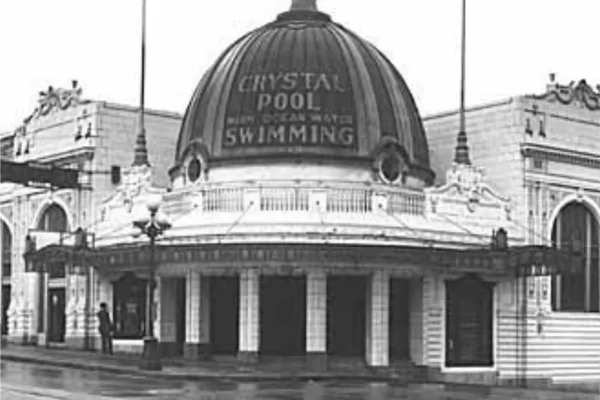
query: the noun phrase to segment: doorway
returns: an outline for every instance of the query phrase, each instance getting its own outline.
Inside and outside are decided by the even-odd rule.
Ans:
[[[390,360],[408,360],[410,357],[410,340],[409,336],[410,318],[410,281],[406,279],[391,278],[390,283],[389,312],[389,352]]]
[[[493,366],[493,355],[493,284],[484,281],[474,275],[469,275],[456,280],[446,282],[446,366]]]
[[[364,357],[365,351],[366,325],[366,300],[367,278],[363,276],[329,276],[327,282],[327,344],[328,354],[347,357]]]
[[[7,314],[11,299],[11,285],[2,285],[2,317],[1,324],[2,322],[1,333],[3,335],[8,335],[8,316]]]
[[[183,356],[186,331],[186,278],[176,278],[174,283],[175,289],[175,327],[176,355]]]
[[[60,343],[64,342],[65,336],[65,288],[50,288],[48,294],[48,313],[49,311],[48,319],[49,323],[48,330],[48,341],[53,342]]]
[[[306,277],[284,276],[261,276],[260,281],[260,353],[266,355],[289,356],[299,356],[305,354],[306,344]]]
[[[211,350],[212,354],[219,355],[234,355],[238,353],[239,333],[239,275],[233,276],[212,276],[208,278],[209,284],[209,292],[210,302],[209,302]]]

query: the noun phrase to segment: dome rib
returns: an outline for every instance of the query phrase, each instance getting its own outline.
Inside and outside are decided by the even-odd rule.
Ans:
[[[346,48],[347,53],[346,58],[346,63],[352,63],[353,69],[349,68],[350,74],[354,71],[358,74],[358,79],[352,84],[353,88],[360,87],[360,93],[355,93],[356,114],[359,112],[363,119],[362,124],[362,134],[358,133],[360,154],[365,156],[368,155],[367,149],[372,148],[377,144],[372,142],[374,137],[379,137],[381,131],[379,123],[379,117],[375,95],[368,71],[364,62],[360,56],[360,53],[355,44],[340,26],[335,25],[332,30],[342,48]]]
[[[186,148],[191,143],[202,143],[208,158],[217,165],[228,162],[243,163],[252,159],[273,162],[303,159],[307,161],[318,159],[330,162],[356,162],[369,166],[387,137],[391,137],[408,158],[407,163],[419,170],[415,173],[427,182],[433,181],[425,132],[413,97],[398,71],[377,48],[348,29],[332,21],[328,15],[317,11],[294,10],[279,14],[277,20],[252,31],[232,44],[202,78],[187,107],[177,143],[176,166],[182,162]]]

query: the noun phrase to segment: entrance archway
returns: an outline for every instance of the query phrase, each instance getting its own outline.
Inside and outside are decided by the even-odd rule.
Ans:
[[[389,354],[390,360],[408,360],[410,357],[410,341],[409,337],[410,317],[410,280],[406,279],[390,278],[389,303]]]
[[[478,276],[468,275],[459,279],[446,281],[446,353],[445,362],[446,366],[492,366],[494,362],[493,351],[493,317],[494,313],[493,304],[493,284],[482,280]]]
[[[209,296],[210,320],[209,327],[210,331],[211,349],[212,354],[217,355],[234,355],[238,353],[239,333],[239,303],[240,299],[239,276],[236,275],[232,276],[213,276],[209,277]]]
[[[581,264],[573,265],[567,271],[552,277],[552,286],[551,295],[553,309],[557,311],[579,311],[596,312],[600,311],[600,259],[599,252],[600,242],[599,238],[600,234],[599,222],[596,216],[586,204],[578,202],[570,202],[560,209],[553,223],[551,238],[554,247],[577,251],[582,255]]]
[[[306,277],[292,276],[260,276],[260,352],[265,355],[288,356],[300,356],[305,354],[306,344]]]
[[[50,267],[49,279],[48,286],[40,279],[40,309],[38,315],[38,332],[46,332],[48,341],[53,342],[64,342],[65,338],[65,329],[66,321],[65,308],[66,304],[65,275],[65,264],[55,264]],[[63,207],[56,203],[52,203],[45,208],[38,221],[36,228],[41,231],[61,233],[69,231],[68,217]],[[45,326],[44,319],[44,314],[47,314],[48,327]],[[47,309],[43,308],[47,305]]]
[[[349,357],[364,357],[365,351],[366,327],[366,308],[367,278],[363,276],[328,276],[327,287],[327,347],[329,355]]]

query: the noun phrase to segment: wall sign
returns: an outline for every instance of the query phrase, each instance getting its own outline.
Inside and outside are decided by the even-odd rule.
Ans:
[[[234,81],[229,101],[222,141],[223,149],[230,149],[256,147],[260,148],[271,147],[278,148],[301,147],[323,147],[349,149],[356,149],[358,145],[357,141],[354,100],[348,77],[336,73],[287,71],[289,72],[239,74]]]

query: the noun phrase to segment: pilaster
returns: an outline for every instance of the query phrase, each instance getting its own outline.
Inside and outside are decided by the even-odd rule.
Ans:
[[[327,277],[325,271],[310,271],[307,275],[306,294],[307,298],[306,303],[307,310],[306,335],[306,358],[307,364],[310,369],[321,371],[327,369],[327,347],[326,349],[327,337],[326,327],[327,321]]]
[[[88,299],[87,274],[85,268],[77,266],[71,268],[66,278],[66,289],[67,299],[65,311],[66,322],[65,331],[65,342],[68,347],[82,349],[86,348],[88,330],[87,325],[89,309],[88,304]]]
[[[209,357],[210,353],[209,326],[209,291],[208,281],[201,275],[199,270],[191,270],[187,272],[186,281],[186,336],[184,350],[184,357],[192,359],[205,359]]]
[[[366,362],[369,367],[389,367],[389,272],[382,270],[373,273],[368,284],[367,295],[367,321],[366,326],[367,330],[366,337]]]
[[[243,269],[240,275],[240,283],[239,344],[238,361],[247,364],[254,364],[258,362],[259,340],[260,331],[259,310],[259,292],[260,288],[259,281],[259,273],[257,269]]]

